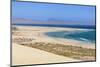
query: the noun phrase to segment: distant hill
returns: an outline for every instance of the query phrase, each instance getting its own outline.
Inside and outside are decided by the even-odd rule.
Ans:
[[[30,25],[35,26],[33,25],[40,26],[50,26],[57,27],[55,26],[62,27],[72,27],[85,28],[95,28],[95,25],[88,25],[82,24],[84,25],[77,24],[81,22],[68,22],[63,20],[52,18],[50,18],[46,20],[40,21],[42,20],[36,20],[23,18],[12,18],[12,24],[25,25]],[[75,23],[76,23],[76,24],[75,25]]]

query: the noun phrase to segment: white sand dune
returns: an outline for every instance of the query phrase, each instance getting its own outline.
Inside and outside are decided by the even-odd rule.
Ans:
[[[78,60],[66,57],[58,55],[51,53],[41,50],[34,48],[32,48],[24,46],[14,43],[13,44],[12,49],[13,47],[12,52],[13,50],[12,55],[12,64],[15,65],[20,65],[33,64],[39,64],[52,63],[68,62],[72,62],[79,61],[81,60]]]

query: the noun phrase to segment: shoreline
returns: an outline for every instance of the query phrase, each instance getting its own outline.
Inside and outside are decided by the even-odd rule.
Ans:
[[[86,30],[86,29],[77,29],[77,28],[58,28],[58,27],[57,28],[56,27],[52,27],[50,28],[50,27],[38,27],[38,26],[16,26],[17,27],[23,30],[26,30],[26,32],[28,31],[28,32],[30,32],[30,34],[34,32],[35,32],[32,36],[35,36],[33,37],[37,41],[37,40],[41,42],[46,42],[47,41],[48,42],[47,40],[51,40],[50,42],[57,42],[58,43],[66,44],[66,43],[74,43],[72,44],[73,46],[81,46],[81,47],[85,47],[85,48],[92,48],[95,49],[95,43],[94,44],[93,43],[87,42],[86,43],[81,41],[78,41],[73,39],[68,39],[66,38],[66,39],[65,38],[56,38],[56,37],[50,37],[50,36],[44,34],[48,32],[58,32],[58,31],[75,31],[76,30],[77,31],[77,30]],[[25,33],[25,31],[22,32]],[[77,45],[74,44],[76,43]],[[43,31],[41,31],[42,29]],[[44,39],[42,40],[42,38]],[[57,41],[60,41],[60,42]],[[35,34],[35,33],[37,33]],[[41,39],[39,40],[39,39]],[[15,25],[14,25],[15,26]],[[32,32],[33,31],[33,32]],[[23,36],[23,35],[22,36]],[[31,36],[31,35],[30,35]],[[45,39],[45,40],[44,40]],[[44,41],[43,40],[44,40]],[[45,41],[46,40],[46,41]],[[68,44],[67,44],[68,45]]]

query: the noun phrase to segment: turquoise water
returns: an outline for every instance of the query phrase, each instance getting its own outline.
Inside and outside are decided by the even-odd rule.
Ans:
[[[95,29],[87,29],[89,30],[84,30],[70,31],[63,31],[53,32],[49,32],[45,34],[52,37],[63,38],[72,39],[80,41],[88,42],[95,43],[96,39],[96,38],[95,34],[96,36],[95,31],[96,33]]]

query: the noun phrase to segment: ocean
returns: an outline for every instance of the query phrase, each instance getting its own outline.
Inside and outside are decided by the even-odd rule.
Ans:
[[[70,28],[82,28],[91,29],[95,29],[96,28],[94,24],[93,26],[91,25],[59,25],[55,24],[57,25],[53,24],[27,24],[23,23],[25,24],[17,23],[12,23],[12,25],[16,25],[27,26],[38,26],[51,27],[57,27]]]

